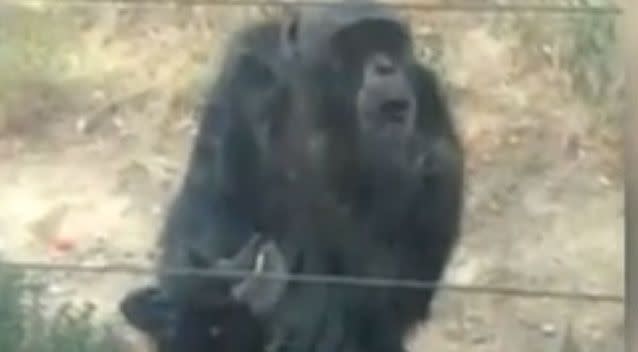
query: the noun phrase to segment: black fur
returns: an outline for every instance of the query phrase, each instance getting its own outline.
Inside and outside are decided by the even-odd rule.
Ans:
[[[380,277],[434,281],[439,280],[458,237],[461,217],[464,157],[445,98],[434,73],[414,59],[410,34],[394,15],[379,4],[360,10],[333,9],[303,12],[282,31],[282,22],[271,23],[269,28],[279,35],[257,41],[262,47],[247,45],[249,56],[230,56],[205,110],[182,189],[169,214],[164,232],[162,266],[211,266],[217,259],[234,257],[256,231],[274,240],[285,256],[291,272]],[[261,316],[268,341],[276,352],[396,352],[403,351],[402,338],[417,321],[427,318],[433,291],[387,288],[363,288],[313,284],[291,283],[269,313]],[[196,303],[201,295],[224,302],[229,287],[212,280],[161,278],[160,285],[175,300]],[[243,32],[258,37],[261,32],[250,26]]]
[[[145,287],[128,293],[121,302],[120,309],[125,318],[135,327],[149,336],[154,342],[157,352],[170,352],[183,351],[196,352],[229,351],[262,352],[266,341],[262,324],[245,305],[237,304],[228,304],[215,307],[204,307],[196,305],[178,304],[171,300],[156,288]]]
[[[452,116],[435,74],[414,59],[410,34],[392,13],[380,5],[346,11],[341,7],[301,14],[295,38],[296,72],[292,77],[296,100],[304,103],[303,113],[294,113],[295,119],[304,119],[305,135],[320,142],[307,147],[309,168],[302,178],[306,185],[305,214],[290,221],[298,221],[297,230],[286,232],[280,242],[282,246],[296,243],[297,253],[290,260],[292,273],[311,273],[370,276],[414,280],[439,281],[459,235],[463,196],[463,152],[454,127]],[[434,291],[398,289],[354,288],[296,284],[290,286],[271,324],[282,328],[287,345],[286,351],[402,351],[401,339],[420,320],[427,319]]]
[[[211,267],[218,258],[229,258],[239,251],[255,233],[263,232],[260,212],[265,202],[263,191],[275,186],[277,176],[273,170],[270,151],[277,147],[273,144],[288,113],[287,88],[281,69],[283,59],[279,47],[281,24],[280,20],[271,20],[248,27],[237,33],[230,42],[232,46],[222,65],[220,76],[206,96],[201,115],[201,121],[182,185],[170,210],[161,236],[163,255],[160,260],[160,267],[190,266],[199,267]],[[160,277],[161,286],[177,298],[187,300],[198,299],[198,293],[205,292],[208,300],[216,294],[223,296],[227,290],[227,285],[221,281],[192,278]]]
[[[264,269],[279,273],[286,272],[285,260],[276,243],[265,240],[262,211],[266,202],[264,189],[275,195],[285,172],[276,172],[279,165],[271,153],[276,150],[288,116],[288,85],[283,68],[285,59],[280,40],[283,21],[275,19],[249,26],[234,34],[230,41],[231,46],[222,64],[220,75],[206,95],[200,114],[201,121],[181,187],[169,211],[160,237],[162,253],[158,264],[160,268],[188,267],[248,270],[256,266],[256,256],[261,252]],[[131,325],[152,338],[160,352],[196,351],[235,351],[260,352],[265,346],[265,330],[258,315],[266,313],[277,300],[286,284],[249,278],[239,281],[190,276],[160,275],[158,285],[131,292],[120,303],[121,311]],[[216,335],[209,330],[213,327],[223,333]]]

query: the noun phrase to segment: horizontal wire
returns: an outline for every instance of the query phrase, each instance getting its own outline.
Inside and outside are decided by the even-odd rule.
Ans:
[[[534,298],[543,298],[592,301],[618,303],[622,304],[625,300],[622,295],[606,293],[576,292],[549,290],[536,290],[508,287],[485,285],[481,286],[411,280],[364,277],[309,274],[292,274],[264,273],[256,274],[252,271],[184,268],[159,270],[142,266],[123,264],[96,265],[60,264],[29,262],[0,261],[0,267],[4,267],[23,270],[51,272],[94,273],[98,274],[119,273],[142,275],[160,274],[170,276],[189,276],[206,277],[222,279],[233,279],[251,277],[275,281],[283,281],[316,284],[325,284],[360,287],[397,288],[427,290],[432,289],[454,291],[475,294],[486,294]]]
[[[623,9],[616,6],[581,6],[530,4],[477,4],[419,3],[414,2],[386,2],[385,4],[391,7],[401,9],[419,11],[454,12],[533,12],[567,14],[623,14]],[[366,4],[355,2],[349,3],[319,1],[315,0],[301,0],[297,1],[279,0],[260,1],[256,0],[46,0],[45,3],[90,5],[105,4],[136,4],[159,5],[194,5],[229,6],[313,6],[317,7],[336,6],[362,6]],[[27,2],[30,0],[20,0],[19,2]]]

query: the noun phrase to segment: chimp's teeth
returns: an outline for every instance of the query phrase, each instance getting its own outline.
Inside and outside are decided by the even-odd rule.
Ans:
[[[263,252],[259,252],[256,258],[255,263],[254,272],[259,274],[263,272],[265,261],[265,255]]]

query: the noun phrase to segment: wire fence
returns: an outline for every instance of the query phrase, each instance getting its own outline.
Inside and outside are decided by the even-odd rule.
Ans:
[[[430,12],[494,12],[498,13],[511,12],[517,13],[528,12],[551,14],[606,14],[621,15],[624,11],[621,7],[608,5],[593,6],[589,5],[560,5],[538,4],[492,4],[462,3],[430,3],[389,1],[385,3],[389,6],[397,9]],[[234,6],[311,6],[315,7],[350,6],[365,6],[365,3],[357,2],[337,2],[302,0],[270,0],[266,1],[252,0],[47,0],[46,3],[66,5],[84,5],[93,6],[101,4],[169,5],[173,6],[177,5]],[[19,0],[25,2],[30,0]]]
[[[151,275],[160,274],[170,276],[187,276],[204,277],[218,279],[237,279],[257,277],[264,280],[295,282],[307,284],[336,285],[355,287],[407,289],[426,290],[441,290],[454,291],[471,294],[484,294],[536,298],[543,298],[577,300],[617,303],[623,303],[625,298],[621,295],[606,293],[582,292],[574,292],[554,290],[541,290],[485,285],[473,285],[384,278],[337,275],[260,273],[244,270],[177,268],[161,270],[143,266],[123,264],[95,265],[60,264],[29,262],[0,261],[0,267],[31,271],[103,274],[115,273],[135,275]]]

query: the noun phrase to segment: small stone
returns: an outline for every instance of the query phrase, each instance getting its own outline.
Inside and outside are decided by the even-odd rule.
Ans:
[[[50,285],[48,289],[49,294],[57,296],[59,295],[63,295],[69,292],[69,289],[64,287],[60,285]]]
[[[81,118],[76,121],[75,126],[76,133],[81,134],[85,134],[87,129],[88,122],[87,122],[86,118]]]
[[[599,176],[599,183],[604,186],[607,187],[611,186],[612,183],[610,179],[604,175],[600,175],[602,176]]]
[[[112,121],[115,126],[120,130],[122,130],[124,127],[124,123],[122,119],[118,118],[114,118]]]
[[[556,328],[553,324],[549,323],[546,323],[541,325],[541,330],[545,336],[554,336],[556,333]]]
[[[471,337],[471,343],[476,345],[480,344],[484,344],[488,342],[489,339],[487,335],[483,334],[479,335],[476,335]]]

